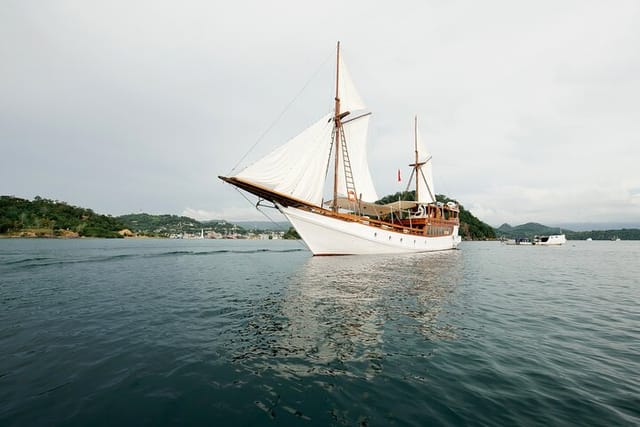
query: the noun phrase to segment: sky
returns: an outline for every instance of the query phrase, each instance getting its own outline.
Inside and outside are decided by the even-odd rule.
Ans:
[[[538,222],[545,224],[618,222],[640,225],[640,1],[421,1],[367,2],[235,1],[41,1],[3,0],[0,6],[0,194],[29,198],[39,195],[113,215],[139,212],[186,215],[199,219],[265,219],[245,197],[216,177],[230,172],[241,160],[249,162],[294,136],[333,108],[333,58],[338,40],[352,76],[372,114],[369,136],[370,166],[379,196],[404,190],[406,183],[397,183],[397,168],[408,178],[412,152],[412,122],[417,114],[422,137],[432,154],[435,192],[457,199],[476,216],[492,225]]]

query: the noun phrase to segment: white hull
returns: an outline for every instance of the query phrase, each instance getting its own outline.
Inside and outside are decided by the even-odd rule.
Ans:
[[[529,245],[529,246],[533,245],[533,243],[529,241],[523,241],[510,240],[503,242],[507,245],[516,245],[520,246]]]
[[[413,253],[439,251],[455,249],[462,239],[458,235],[458,226],[454,227],[453,235],[429,237],[407,234],[357,222],[351,222],[291,207],[285,207],[278,205],[279,210],[286,216],[314,255],[352,255]]]
[[[566,238],[564,234],[560,235],[556,235],[544,236],[537,239],[534,243],[536,245],[548,245],[546,246],[561,245],[565,243],[566,243]]]

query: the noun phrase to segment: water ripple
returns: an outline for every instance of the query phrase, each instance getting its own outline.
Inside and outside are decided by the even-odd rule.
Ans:
[[[73,242],[60,241],[0,242],[0,385],[0,424],[9,426],[54,424],[181,425],[589,425],[640,425],[640,332],[639,245],[578,244],[553,250],[507,247],[494,243],[463,243],[461,251],[394,257],[314,257],[291,242],[220,242],[118,241],[81,240]]]

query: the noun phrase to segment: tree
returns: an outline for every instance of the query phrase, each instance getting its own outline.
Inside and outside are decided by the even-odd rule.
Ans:
[[[481,221],[468,211],[456,200],[443,195],[438,194],[435,201],[443,203],[452,202],[458,204],[460,211],[460,228],[459,233],[464,239],[471,240],[477,240],[496,239],[495,230],[489,225]],[[409,191],[407,192],[398,192],[394,194],[386,196],[376,202],[378,204],[385,204],[394,202],[399,200],[408,201],[415,201],[415,191]]]

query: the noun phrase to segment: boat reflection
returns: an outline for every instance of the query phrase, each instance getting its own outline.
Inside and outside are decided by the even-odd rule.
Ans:
[[[256,315],[241,334],[244,345],[235,358],[237,362],[248,365],[258,372],[268,368],[284,376],[302,376],[320,373],[332,375],[374,375],[382,369],[382,359],[401,345],[393,345],[400,340],[434,341],[455,338],[455,329],[440,318],[444,305],[454,296],[462,274],[462,251],[446,252],[399,256],[312,257],[293,275],[282,294],[266,298],[262,306],[256,308]]]

